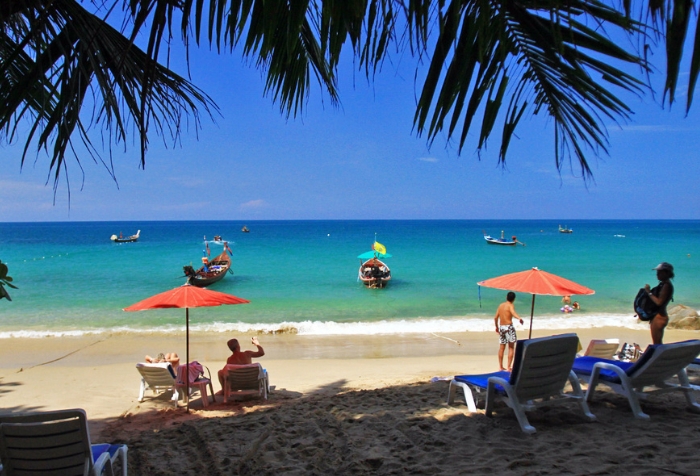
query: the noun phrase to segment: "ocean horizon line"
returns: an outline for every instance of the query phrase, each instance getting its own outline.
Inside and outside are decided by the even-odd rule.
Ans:
[[[179,223],[203,223],[212,222],[229,223],[238,222],[253,223],[276,222],[391,222],[399,221],[414,222],[496,222],[500,221],[515,222],[530,222],[534,221],[570,223],[585,222],[656,222],[660,223],[687,222],[700,222],[700,218],[564,218],[539,218],[534,218],[296,218],[292,219],[280,218],[269,218],[247,219],[243,218],[231,219],[186,219],[182,220],[166,219],[162,220],[146,219],[85,220],[60,220],[38,221],[0,221],[0,225],[5,224],[44,224],[59,223],[63,224],[78,223],[89,223],[93,224],[106,223],[164,223],[168,222]]]

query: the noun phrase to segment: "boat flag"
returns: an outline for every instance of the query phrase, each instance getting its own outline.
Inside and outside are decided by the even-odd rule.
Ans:
[[[227,242],[224,242],[224,250],[228,252],[230,256],[232,256],[232,252]]]
[[[207,256],[210,256],[210,249],[208,245],[208,243],[209,242],[205,241],[206,251]]]
[[[378,253],[382,254],[386,254],[386,250],[385,246],[380,243],[375,241],[372,247],[372,249]]]

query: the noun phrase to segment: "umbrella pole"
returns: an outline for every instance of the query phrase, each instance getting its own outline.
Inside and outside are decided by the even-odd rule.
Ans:
[[[528,339],[530,339],[532,334],[532,325],[534,316],[535,296],[537,295],[533,294],[532,296],[531,313],[531,318],[530,322],[529,335]]]
[[[189,308],[186,308],[186,360],[185,379],[186,387],[185,391],[186,391],[185,397],[186,401],[186,413],[189,413]]]

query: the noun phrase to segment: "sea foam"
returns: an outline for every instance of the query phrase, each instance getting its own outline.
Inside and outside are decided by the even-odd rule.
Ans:
[[[348,322],[312,321],[270,323],[228,323],[218,322],[190,325],[190,333],[288,334],[306,336],[359,335],[387,335],[441,333],[493,332],[494,322],[493,318],[458,318],[427,318],[384,320],[369,322]],[[639,330],[645,329],[649,326],[626,314],[587,314],[583,315],[535,316],[532,329],[543,330],[565,330],[588,329],[600,327],[616,327]],[[125,335],[132,334],[136,335],[155,334],[171,335],[184,333],[185,328],[184,324],[153,327],[143,327],[123,326],[106,328],[59,330],[61,329],[43,330],[21,330],[0,332],[0,339],[15,338],[77,337],[89,335],[120,334]],[[516,330],[523,331],[529,328],[530,318],[525,316],[523,326],[516,322]]]

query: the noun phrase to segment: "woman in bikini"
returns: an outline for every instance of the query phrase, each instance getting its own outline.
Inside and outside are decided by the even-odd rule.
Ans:
[[[652,290],[649,284],[645,284],[644,288],[647,292],[651,300],[657,305],[659,309],[656,315],[650,320],[650,329],[653,344],[662,344],[663,337],[665,328],[669,321],[667,306],[673,297],[674,289],[671,279],[675,277],[673,266],[665,261],[653,268],[657,273],[657,278],[660,284]]]

